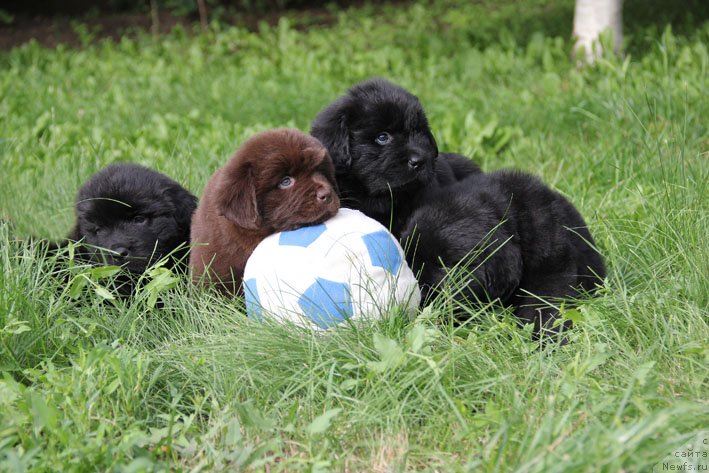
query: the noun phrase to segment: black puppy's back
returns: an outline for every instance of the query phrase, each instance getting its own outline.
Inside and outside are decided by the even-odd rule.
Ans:
[[[449,185],[460,181],[472,175],[482,173],[480,167],[473,161],[465,156],[454,153],[440,153],[438,157],[436,172],[436,184],[440,187]]]
[[[434,296],[445,282],[448,267],[462,266],[471,272],[455,297],[462,303],[500,299],[501,303],[514,305],[517,316],[523,321],[534,323],[537,332],[550,327],[557,314],[554,309],[540,305],[538,297],[552,301],[579,296],[581,291],[593,292],[606,276],[603,260],[596,250],[594,241],[581,215],[565,197],[549,188],[535,177],[517,172],[499,171],[493,173],[473,175],[456,184],[431,192],[424,203],[413,212],[402,233],[409,262],[419,276],[425,295]]]

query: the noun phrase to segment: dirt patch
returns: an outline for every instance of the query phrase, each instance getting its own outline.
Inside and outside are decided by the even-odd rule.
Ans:
[[[76,18],[59,16],[55,17],[30,17],[16,16],[11,25],[0,25],[0,49],[7,50],[25,43],[31,40],[35,40],[43,46],[53,48],[60,44],[75,47],[82,45],[82,36],[84,42],[91,39],[99,40],[108,38],[116,40],[125,34],[133,34],[137,31],[149,31],[152,25],[151,16],[142,14],[113,14],[91,18]],[[166,33],[178,24],[188,25],[192,22],[167,14],[160,14],[160,33]],[[79,31],[86,31],[88,35],[80,34]]]
[[[122,36],[136,37],[139,31],[156,34],[164,34],[169,32],[176,26],[181,24],[188,32],[200,27],[199,21],[190,18],[175,16],[168,13],[160,13],[158,21],[155,25],[150,14],[114,14],[88,18],[54,17],[16,17],[11,25],[0,25],[0,50],[8,50],[33,40],[45,47],[54,48],[61,44],[73,47],[81,47],[87,42],[99,41],[104,39],[119,40]],[[256,32],[261,21],[274,26],[282,16],[293,17],[299,27],[331,24],[334,20],[334,16],[323,9],[307,16],[307,20],[303,21],[303,12],[284,12],[259,15],[249,14],[230,19],[228,23],[245,27]]]
[[[175,26],[180,25],[187,31],[197,31],[200,27],[199,17],[193,16],[176,16],[167,11],[160,11],[156,23],[150,13],[92,13],[85,15],[63,16],[47,16],[20,14],[13,15],[10,24],[0,22],[0,50],[8,50],[33,40],[45,47],[54,48],[61,44],[71,47],[81,47],[88,43],[105,39],[118,40],[124,36],[135,37],[140,32],[163,34],[170,32]],[[316,26],[332,25],[336,19],[334,11],[328,8],[311,6],[297,9],[288,9],[258,13],[250,13],[233,11],[222,15],[219,19],[221,23],[244,27],[252,31],[257,31],[260,23],[264,22],[270,25],[275,25],[283,15],[290,19],[295,28],[302,30]],[[338,9],[345,9],[352,6],[363,4],[364,0],[338,2]]]

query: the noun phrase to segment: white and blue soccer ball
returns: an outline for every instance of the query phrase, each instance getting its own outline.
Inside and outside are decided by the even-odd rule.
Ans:
[[[418,307],[421,295],[416,278],[407,263],[401,246],[384,226],[356,210],[341,208],[333,218],[321,224],[273,234],[265,239],[257,246],[247,262],[243,283],[248,317],[256,318],[269,317],[279,321],[289,321],[299,325],[323,330],[346,323],[384,317],[395,307],[402,307],[411,314]]]

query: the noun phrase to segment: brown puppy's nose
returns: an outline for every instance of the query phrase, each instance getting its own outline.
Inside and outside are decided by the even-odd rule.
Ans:
[[[316,192],[316,196],[318,200],[319,201],[323,202],[328,203],[332,200],[332,190],[328,188],[324,187],[320,187]]]

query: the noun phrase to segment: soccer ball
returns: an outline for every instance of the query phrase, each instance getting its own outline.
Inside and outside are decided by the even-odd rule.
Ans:
[[[324,330],[347,322],[380,318],[397,305],[412,313],[417,308],[421,297],[416,278],[406,262],[401,246],[385,227],[356,210],[341,208],[333,218],[321,224],[273,234],[262,241],[255,249],[246,264],[243,283],[248,317],[258,318],[267,316],[280,321],[289,321],[299,325]]]

